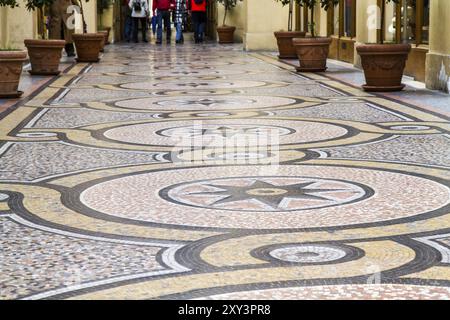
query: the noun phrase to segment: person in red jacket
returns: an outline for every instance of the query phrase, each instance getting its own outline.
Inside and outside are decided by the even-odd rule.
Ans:
[[[157,39],[156,44],[162,44],[163,24],[164,20],[164,26],[166,29],[167,34],[166,35],[167,42],[170,43],[171,37],[170,14],[170,10],[173,10],[175,6],[175,0],[153,0],[153,15],[157,17]]]
[[[193,23],[194,27],[194,37],[195,43],[202,43],[204,39],[204,35],[206,23],[207,16],[206,12],[207,0],[188,0],[188,9],[191,13]]]

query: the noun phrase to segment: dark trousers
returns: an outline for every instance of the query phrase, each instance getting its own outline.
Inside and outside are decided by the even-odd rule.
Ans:
[[[65,46],[65,50],[68,57],[76,56],[75,55],[75,51],[74,44],[72,43],[68,43],[66,42]],[[65,39],[64,31],[64,27],[65,27],[63,23],[61,23],[61,35],[60,39]]]
[[[131,16],[127,16],[126,18],[124,32],[125,39],[129,42],[132,40],[133,25],[133,21]]]
[[[159,10],[158,8],[157,13],[157,41],[160,42],[162,41],[163,29],[163,21],[164,23],[164,27],[166,30],[166,36],[167,40],[170,40],[171,36],[170,14],[171,13],[167,10]]]
[[[147,33],[147,27],[146,18],[139,18],[133,17],[132,19],[133,41],[138,42],[138,27],[139,23],[140,23],[142,31],[142,39],[143,41],[147,40],[146,31]]]
[[[192,18],[194,29],[194,38],[196,43],[201,42],[203,42],[206,23],[206,12],[197,11],[193,11],[192,14]]]
[[[76,56],[75,55],[75,51],[73,43],[66,43],[65,48],[66,53],[68,57]]]

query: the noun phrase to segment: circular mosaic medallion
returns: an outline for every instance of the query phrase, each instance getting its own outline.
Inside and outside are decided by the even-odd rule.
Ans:
[[[263,289],[247,291],[234,292],[214,295],[202,298],[200,299],[227,300],[341,300],[437,300],[450,300],[450,288],[446,287],[399,284],[346,284],[342,285],[307,286],[297,287]]]
[[[222,153],[214,153],[214,152],[210,154],[205,154],[206,158],[206,160],[224,160],[228,161],[243,160],[247,160],[268,159],[277,155],[276,154],[268,152],[244,152]]]
[[[269,252],[270,256],[276,259],[287,262],[300,263],[320,263],[329,262],[341,259],[346,256],[346,252],[343,250],[335,247],[323,245],[298,245],[294,246],[290,246],[276,249]]]
[[[252,211],[293,211],[320,208],[343,204],[364,199],[370,195],[371,191],[353,183],[331,180],[313,178],[293,177],[241,177],[237,178],[231,178],[208,180],[172,186],[161,191],[162,196],[181,204],[205,208],[225,210]]]
[[[232,75],[243,74],[248,73],[248,71],[228,69],[218,70],[215,67],[214,70],[209,69],[205,70],[194,70],[190,69],[176,70],[162,70],[156,71],[152,70],[128,72],[127,75],[143,76],[147,76],[150,74],[157,77],[173,77],[173,76],[177,77],[198,76],[217,76]]]
[[[260,87],[266,85],[266,82],[250,81],[238,81],[240,80],[232,81],[200,81],[179,81],[173,82],[169,81],[165,82],[136,82],[124,84],[119,85],[122,88],[128,89],[143,90],[162,90],[160,89],[169,90],[193,90],[216,89],[243,88],[256,87]]]
[[[186,68],[190,68],[194,69],[207,66],[208,67],[226,66],[233,65],[241,65],[241,63],[229,62],[217,60],[206,61],[196,60],[193,56],[192,60],[188,61],[189,60],[166,61],[162,63],[160,61],[152,62],[145,61],[139,62],[132,62],[128,64],[131,66],[150,66],[155,69],[162,70],[176,69],[180,67]]]
[[[291,144],[311,142],[317,142],[319,137],[324,140],[342,137],[347,134],[347,129],[334,125],[314,122],[267,119],[228,119],[226,120],[172,121],[168,122],[156,122],[119,127],[108,130],[103,134],[106,138],[121,142],[146,145],[191,147],[230,146],[237,140],[249,142],[245,145],[258,145]]]
[[[256,108],[260,109],[293,104],[296,102],[294,99],[278,97],[262,96],[226,96],[222,97],[181,97],[153,98],[141,98],[116,102],[115,105],[122,108],[135,109],[142,109],[175,111],[214,110],[223,110],[246,109]]]
[[[285,165],[277,167],[276,176],[272,173],[268,176],[264,174],[269,166],[238,166],[182,168],[144,173],[115,179],[97,184],[83,191],[80,198],[84,205],[96,211],[118,217],[161,224],[198,227],[252,229],[295,229],[343,226],[386,222],[421,215],[447,206],[450,202],[450,192],[449,187],[428,179],[394,172],[354,168],[300,165]],[[414,202],[410,199],[422,199]]]

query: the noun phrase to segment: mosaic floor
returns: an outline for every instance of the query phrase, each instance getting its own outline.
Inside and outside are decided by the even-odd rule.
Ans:
[[[296,74],[294,69],[262,53],[244,53],[239,46],[193,45],[178,46],[110,46],[98,65],[77,64],[55,79],[49,86],[0,115],[0,299],[450,299],[450,121],[446,117],[356,89],[319,74]],[[245,140],[257,142],[252,145],[235,144]],[[190,143],[201,139],[202,145]]]

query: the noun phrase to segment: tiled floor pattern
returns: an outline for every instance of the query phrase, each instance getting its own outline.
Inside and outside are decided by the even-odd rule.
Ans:
[[[110,46],[99,64],[77,64],[54,80],[47,88],[0,115],[0,299],[392,299],[450,299],[450,125],[447,117],[376,95],[368,94],[320,74],[296,74],[294,68],[265,55],[244,53],[239,46],[200,45],[176,46]],[[255,145],[220,149],[223,144],[254,139]],[[191,141],[200,139],[203,144],[191,146]],[[260,142],[269,135],[276,140]]]

